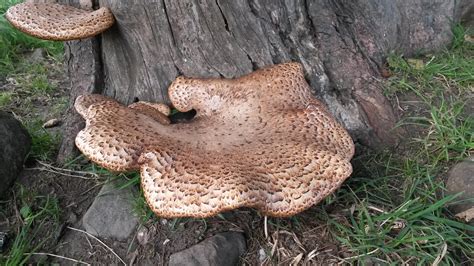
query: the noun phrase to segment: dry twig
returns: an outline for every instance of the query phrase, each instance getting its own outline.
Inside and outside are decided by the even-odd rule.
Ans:
[[[25,169],[32,170],[36,170],[45,171],[57,174],[64,176],[71,177],[79,178],[87,180],[94,180],[100,178],[98,174],[90,172],[84,171],[71,170],[69,169],[61,168],[53,166],[50,164],[37,160],[37,162],[43,167],[39,167],[27,168]],[[91,177],[86,177],[88,176],[93,176]]]
[[[81,261],[71,258],[62,256],[60,255],[48,253],[35,252],[33,253],[23,253],[26,255],[44,255],[59,258],[66,260],[73,261],[73,262],[85,265],[91,265],[91,264]]]

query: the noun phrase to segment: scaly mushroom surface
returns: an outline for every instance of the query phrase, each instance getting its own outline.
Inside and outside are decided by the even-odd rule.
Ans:
[[[150,112],[162,113],[161,107],[149,108],[144,112],[139,108],[129,108],[103,96],[97,95],[80,96],[76,102],[76,108],[86,120],[86,127],[76,137],[76,146],[89,158],[100,165],[113,171],[140,170],[142,188],[148,204],[157,215],[164,217],[208,217],[224,211],[242,207],[252,207],[269,216],[290,216],[302,211],[317,203],[335,190],[352,172],[350,161],[354,153],[354,145],[349,135],[335,120],[318,100],[314,99],[304,78],[302,67],[296,63],[287,63],[262,69],[237,79],[200,79],[179,77],[169,87],[169,96],[174,107],[183,112],[195,109],[198,115],[190,122],[181,124],[166,124]]]
[[[5,14],[6,19],[16,28],[23,32],[38,38],[48,40],[68,41],[69,40],[82,39],[98,35],[113,25],[115,21],[114,17],[110,9],[103,7],[94,11],[89,11],[69,6],[53,3],[37,3],[25,2],[10,7]]]

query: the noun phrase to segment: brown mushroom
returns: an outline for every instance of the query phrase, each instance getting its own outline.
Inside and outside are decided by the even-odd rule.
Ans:
[[[89,11],[69,6],[53,3],[37,3],[25,2],[13,6],[8,9],[5,15],[6,19],[16,28],[25,33],[41,39],[65,41],[91,37],[101,33],[113,25],[115,21],[114,17],[109,8],[103,7],[94,11]]]
[[[99,96],[92,95],[79,97],[75,105],[87,121],[86,128],[79,133],[76,140],[77,147],[88,157],[105,168],[115,171],[140,170],[144,195],[151,208],[157,215],[165,217],[208,217],[223,211],[243,207],[253,207],[270,216],[290,216],[302,211],[317,203],[335,190],[352,172],[350,161],[354,152],[354,145],[349,135],[332,117],[319,101],[314,99],[304,78],[301,66],[296,63],[288,63],[262,69],[237,79],[195,79],[180,77],[170,85],[169,94],[173,106],[180,111],[197,110],[197,116],[190,123],[164,125],[150,115]]]

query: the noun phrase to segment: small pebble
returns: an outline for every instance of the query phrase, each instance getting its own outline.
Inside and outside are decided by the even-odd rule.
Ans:
[[[149,233],[147,228],[146,227],[142,227],[138,230],[137,235],[137,240],[139,244],[143,246],[147,244],[149,241]]]
[[[474,35],[470,35],[466,34],[464,36],[464,40],[469,43],[473,43],[474,45]]]
[[[51,119],[49,120],[43,124],[43,128],[50,128],[55,127],[61,124],[61,120],[59,119]]]
[[[258,258],[259,262],[263,262],[267,257],[267,254],[266,254],[264,249],[262,247],[260,250],[259,248],[258,254]]]

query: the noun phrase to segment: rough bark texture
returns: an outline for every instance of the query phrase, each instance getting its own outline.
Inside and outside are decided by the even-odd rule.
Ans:
[[[75,146],[74,140],[77,134],[86,125],[81,116],[75,111],[73,105],[74,101],[78,96],[83,94],[100,93],[104,87],[103,80],[102,67],[100,55],[100,37],[84,39],[83,40],[66,42],[65,45],[65,61],[67,66],[67,70],[70,82],[70,104],[66,113],[66,116],[63,135],[63,140],[59,151],[57,160],[63,163],[78,154],[77,148]],[[61,2],[86,9],[92,7],[92,0],[67,0]]]
[[[194,77],[236,77],[267,65],[290,61],[297,61],[303,64],[307,80],[314,91],[314,95],[326,103],[332,113],[350,132],[356,141],[372,147],[396,143],[397,135],[392,130],[397,117],[382,93],[382,84],[378,78],[385,63],[385,58],[392,50],[406,55],[437,50],[450,43],[452,24],[462,12],[457,8],[462,5],[456,0],[379,0],[337,1],[323,0],[317,1],[291,0],[150,0],[134,1],[99,0],[99,5],[111,7],[118,23],[100,37],[100,47],[98,39],[69,44],[69,69],[71,73],[72,99],[78,94],[103,89],[103,93],[127,104],[137,100],[168,102],[167,87],[179,75]],[[80,128],[76,115],[70,112],[73,118],[68,126],[74,126],[65,138],[61,153],[69,152],[73,146],[70,138]],[[104,87],[96,86],[103,77]],[[101,53],[99,58],[95,53],[98,49]]]

